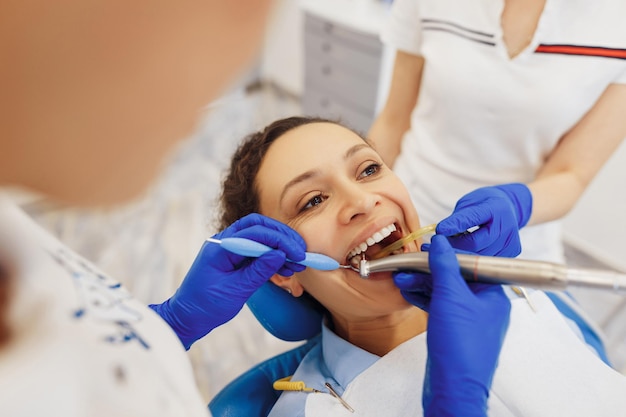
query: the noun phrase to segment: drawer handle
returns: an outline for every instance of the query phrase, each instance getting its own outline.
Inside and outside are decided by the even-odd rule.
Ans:
[[[331,44],[325,42],[325,43],[322,44],[321,48],[323,52],[328,52],[330,51],[332,47]]]
[[[320,100],[320,105],[324,108],[328,108],[330,104],[329,100],[325,98],[324,98]]]
[[[331,74],[332,70],[331,71],[331,67],[325,66],[324,65],[321,69],[322,74],[327,76]]]
[[[333,24],[329,22],[325,22],[324,24],[324,28],[325,32],[330,33],[333,31],[334,27],[334,25]]]

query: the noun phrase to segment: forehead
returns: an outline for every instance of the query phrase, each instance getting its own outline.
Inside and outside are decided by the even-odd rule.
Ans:
[[[256,180],[262,203],[271,194],[280,194],[285,185],[297,176],[312,170],[325,172],[337,168],[343,161],[347,151],[356,145],[362,145],[366,143],[357,134],[342,126],[331,123],[312,123],[295,128],[284,134],[273,142],[262,161]]]
[[[312,123],[295,128],[284,134],[272,143],[261,164],[259,174],[266,170],[272,171],[274,177],[278,177],[277,172],[281,171],[283,175],[296,174],[324,165],[336,163],[343,158],[346,151],[356,145],[361,145],[365,142],[355,133],[345,127],[331,123]],[[290,181],[286,177],[285,182]]]
[[[270,153],[278,153],[289,156],[292,158],[298,158],[295,154],[304,148],[309,156],[319,154],[329,150],[335,151],[359,144],[365,143],[356,133],[347,128],[337,124],[320,122],[303,125],[293,129],[284,134],[273,143],[270,148],[267,157],[271,156]],[[307,155],[303,155],[299,157],[307,160]]]

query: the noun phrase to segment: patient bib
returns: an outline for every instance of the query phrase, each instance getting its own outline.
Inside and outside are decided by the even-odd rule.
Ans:
[[[331,395],[322,394],[308,395],[306,406],[305,416],[377,416],[417,416],[422,415],[421,397],[424,371],[426,362],[426,334],[423,333],[405,342],[381,358],[369,368],[363,372],[350,383],[342,396],[345,402],[355,410],[353,414]]]
[[[603,363],[573,332],[555,306],[543,292],[537,291],[529,294],[535,312],[524,298],[512,299],[511,320],[494,378],[488,406],[488,415],[501,417],[522,416],[548,416],[561,415],[586,417],[593,416],[615,416],[626,412],[626,378]],[[331,417],[348,416],[422,416],[422,393],[426,356],[426,334],[422,334],[397,347],[355,378],[348,386],[342,396],[343,400],[355,410],[353,414],[335,398],[328,394],[308,394],[304,413],[308,417],[327,416]]]
[[[494,378],[490,397],[488,415],[493,416],[578,416],[582,417],[597,416],[626,416],[626,377],[609,367],[596,355],[594,351],[575,334],[550,299],[541,290],[530,293],[530,299],[537,312],[532,310],[523,298],[512,300],[511,322],[503,346],[498,366]]]

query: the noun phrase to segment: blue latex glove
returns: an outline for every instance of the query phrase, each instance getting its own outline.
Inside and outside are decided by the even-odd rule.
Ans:
[[[429,256],[429,267],[432,274],[396,272],[393,279],[407,300],[429,312],[427,338],[428,356],[422,400],[425,416],[486,416],[489,391],[508,324],[510,312],[510,302],[499,285],[466,283],[461,276],[454,251],[445,237],[435,235],[432,240]]]
[[[305,266],[290,262],[285,262],[287,258],[297,262],[305,258],[306,244],[300,235],[288,226],[270,218],[257,214],[251,214],[234,223],[214,237],[219,239],[229,237],[237,237],[250,239],[276,249],[257,258],[246,258],[222,249],[219,244],[205,242],[181,285],[173,296],[162,304],[149,305],[172,327],[187,350],[197,340],[234,317],[241,309],[250,296],[264,283],[276,273],[285,276],[304,270]]]
[[[494,256],[515,257],[521,252],[521,245],[519,235],[519,229],[526,225],[531,215],[532,209],[532,194],[526,185],[518,183],[479,188],[463,196],[457,203],[452,215],[438,223],[435,233],[448,236],[451,244],[456,248],[484,255]],[[481,227],[472,233],[465,233],[467,229],[475,226]]]

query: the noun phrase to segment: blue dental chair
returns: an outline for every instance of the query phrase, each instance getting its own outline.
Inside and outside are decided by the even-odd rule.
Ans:
[[[321,325],[324,313],[323,307],[306,295],[296,299],[270,282],[266,282],[249,300],[247,305],[265,329],[280,339],[288,341],[306,341],[303,345],[273,357],[255,366],[237,378],[221,390],[208,405],[213,417],[266,417],[282,392],[273,389],[274,381],[292,375],[305,355],[320,342]],[[595,349],[599,357],[606,363],[610,365],[605,351],[604,344],[596,327],[592,325],[570,297],[562,293],[545,292],[563,315],[573,321],[577,326],[588,345]]]
[[[274,381],[292,375],[305,355],[320,342],[321,325],[324,313],[323,307],[308,295],[298,298],[293,297],[272,283],[267,281],[248,301],[247,305],[265,329],[275,336],[286,341],[306,341],[303,345],[273,357],[255,366],[231,382],[218,393],[208,405],[213,417],[266,417],[282,392],[273,389]]]
[[[317,335],[303,345],[267,360],[255,366],[231,382],[216,395],[208,405],[213,417],[266,417],[274,405],[281,393],[273,389],[273,383],[277,380],[293,374],[306,353],[318,343],[321,336]]]

